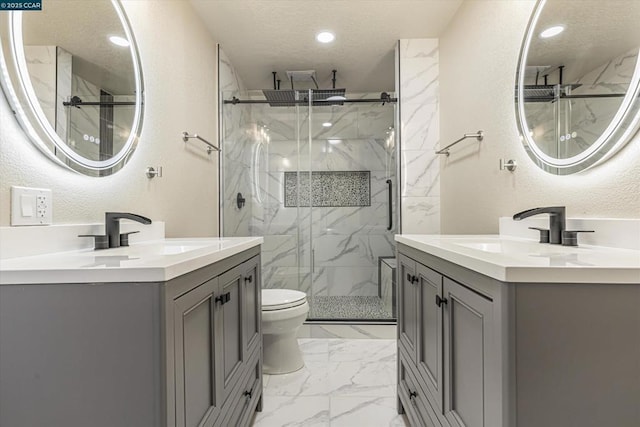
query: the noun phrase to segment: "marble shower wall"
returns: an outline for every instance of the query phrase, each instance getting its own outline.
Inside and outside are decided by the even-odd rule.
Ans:
[[[220,196],[223,209],[221,218],[222,224],[221,236],[250,236],[250,225],[254,200],[251,182],[251,152],[254,146],[254,139],[257,135],[253,131],[250,118],[251,105],[240,105],[222,104],[223,100],[228,100],[235,96],[240,97],[245,91],[244,84],[222,48],[218,47],[218,88],[221,99],[219,109],[221,115],[220,126],[220,135],[223,160],[221,185],[224,190]],[[238,208],[236,201],[238,192],[246,199],[244,208]]]
[[[437,39],[404,39],[399,41],[396,53],[399,66],[400,108],[401,178],[402,233],[411,234],[440,234],[440,156],[435,154],[440,144],[439,117],[439,48]]]

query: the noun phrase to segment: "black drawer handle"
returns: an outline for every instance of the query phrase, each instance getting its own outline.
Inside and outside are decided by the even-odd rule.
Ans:
[[[252,389],[248,391],[246,391],[242,394],[247,398],[247,400],[251,399],[252,397],[253,390]]]
[[[448,302],[449,301],[445,298],[442,298],[438,295],[436,295],[435,301],[436,299],[436,304],[439,308],[440,307],[444,304],[445,306]]]
[[[252,276],[249,276],[244,278],[245,282],[252,283]]]
[[[230,292],[228,292],[226,293],[221,295],[215,298],[215,302],[218,303],[218,302],[222,304],[220,305],[223,305],[230,301]]]
[[[410,283],[414,284],[418,282],[418,280],[419,280],[417,276],[409,275],[411,274],[407,273],[407,279]]]

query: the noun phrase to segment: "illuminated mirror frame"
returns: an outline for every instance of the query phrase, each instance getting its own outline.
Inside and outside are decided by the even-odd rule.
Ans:
[[[120,169],[121,163],[127,160],[135,149],[137,145],[142,125],[143,111],[143,80],[140,60],[135,40],[130,25],[119,1],[110,0],[119,18],[127,38],[130,42],[130,50],[135,78],[135,111],[130,134],[122,149],[108,160],[91,160],[80,155],[64,142],[47,119],[37,98],[29,75],[23,46],[22,11],[5,12],[0,15],[0,61],[2,76],[0,80],[6,96],[20,124],[33,143],[54,162],[69,169],[92,176],[107,175]],[[70,160],[68,165],[65,160]]]
[[[517,77],[516,120],[521,139],[527,153],[538,166],[548,172],[560,175],[565,175],[578,172],[601,163],[608,159],[627,143],[635,134],[640,126],[640,51],[628,89],[617,112],[605,130],[588,149],[577,155],[563,159],[554,158],[543,152],[530,134],[525,112],[525,103],[519,101],[524,99],[525,70],[528,53],[540,15],[547,0],[539,0],[534,10],[526,31],[519,58]]]

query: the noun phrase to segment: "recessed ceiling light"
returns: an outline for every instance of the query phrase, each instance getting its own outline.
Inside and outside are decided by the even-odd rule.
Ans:
[[[540,37],[543,38],[548,38],[553,37],[559,34],[564,31],[565,27],[563,26],[553,26],[546,29],[540,33]]]
[[[330,139],[328,140],[329,144],[334,145],[340,144],[343,141],[340,139]]]
[[[316,40],[322,43],[329,43],[335,40],[335,35],[332,33],[327,31],[322,31],[316,35]]]
[[[332,123],[328,122],[326,122],[322,123],[323,128],[324,127],[328,127],[327,128],[332,126]]]
[[[109,38],[110,42],[118,46],[124,47],[128,47],[130,44],[128,40],[122,37],[118,36],[110,36]]]

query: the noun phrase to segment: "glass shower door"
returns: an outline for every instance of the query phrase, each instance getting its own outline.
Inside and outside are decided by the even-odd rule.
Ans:
[[[314,100],[314,91],[296,91],[296,102],[279,103],[266,100],[260,92],[236,92],[223,94],[221,139],[222,151],[221,183],[222,187],[221,210],[223,236],[263,236],[262,256],[263,284],[265,288],[293,289],[306,292],[310,306],[309,319],[323,321],[373,320],[384,321],[394,319],[393,285],[394,237],[396,229],[396,156],[394,130],[395,105],[378,102],[330,103]],[[364,99],[379,99],[379,94],[361,94]],[[232,98],[248,100],[244,103],[233,102]],[[237,202],[240,197],[246,201],[242,206]]]
[[[309,121],[311,127],[309,137],[309,179],[312,184],[301,187],[309,189],[311,204],[310,220],[311,270],[313,280],[310,295],[311,306],[310,319],[321,321],[385,321],[394,319],[393,284],[384,280],[392,281],[395,258],[395,245],[393,239],[396,228],[395,212],[396,182],[395,140],[394,131],[395,106],[378,102],[355,102],[339,103],[316,99],[310,108]],[[361,99],[379,99],[379,94],[360,94]],[[358,98],[350,94],[349,99]]]

